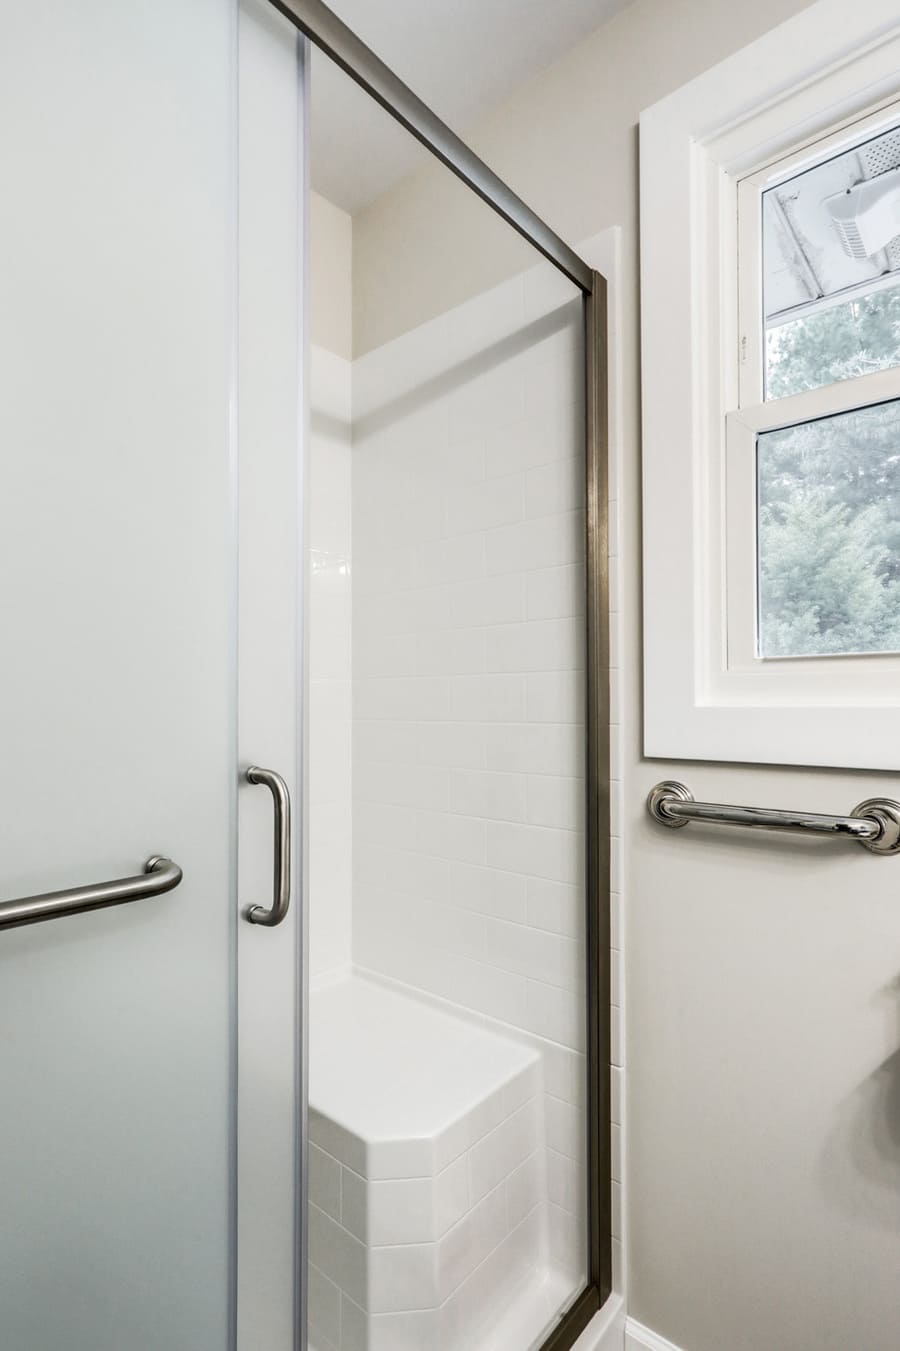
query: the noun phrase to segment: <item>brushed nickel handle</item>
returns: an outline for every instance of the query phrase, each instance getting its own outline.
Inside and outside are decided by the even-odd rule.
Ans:
[[[160,895],[177,887],[183,876],[181,868],[169,858],[154,855],[147,862],[143,873],[131,877],[28,897],[0,903],[0,929],[17,927]]]
[[[274,927],[282,922],[289,911],[291,882],[291,809],[289,790],[284,779],[274,771],[252,765],[246,772],[246,780],[252,784],[260,784],[268,788],[272,795],[274,811],[274,852],[273,903],[270,909],[255,904],[248,909],[246,917],[249,922],[268,927]]]

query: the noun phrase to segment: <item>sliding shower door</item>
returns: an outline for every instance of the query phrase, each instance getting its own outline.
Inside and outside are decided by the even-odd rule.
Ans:
[[[239,579],[238,753],[241,775],[251,763],[272,768],[287,781],[293,801],[291,902],[286,919],[273,929],[246,923],[247,904],[272,904],[272,801],[265,787],[244,785],[239,793],[238,938],[239,1023],[238,1042],[238,1146],[237,1351],[297,1351],[304,1312],[305,1194],[302,1163],[306,1114],[303,988],[306,853],[303,838],[305,734],[303,549],[306,442],[304,350],[307,305],[303,263],[307,252],[306,43],[266,0],[241,0],[239,20],[239,410]]]
[[[0,903],[127,877],[140,897],[145,865],[157,855],[174,861],[149,874],[150,893],[130,903],[14,927],[0,904],[0,1198],[0,1345],[12,1351],[218,1351],[235,1347],[239,1283],[245,1350],[293,1348],[295,1237],[297,919],[271,930],[244,922],[247,905],[271,903],[272,807],[265,789],[240,783],[249,758],[279,771],[297,794],[295,643],[297,604],[299,81],[296,34],[259,75],[266,28],[245,60],[249,10],[240,17],[241,127],[238,123],[239,12],[235,0],[158,0],[153,4],[52,1],[4,8],[0,61],[0,369],[0,559],[2,780]],[[238,144],[247,174],[287,212],[283,223],[238,218]],[[271,150],[262,131],[274,72],[286,82],[292,131]],[[241,278],[238,352],[238,252],[283,269],[292,293],[286,318],[258,270]],[[241,1250],[238,1262],[238,1082],[241,1086]],[[237,422],[238,372],[248,403]],[[238,459],[242,462],[239,590]]]

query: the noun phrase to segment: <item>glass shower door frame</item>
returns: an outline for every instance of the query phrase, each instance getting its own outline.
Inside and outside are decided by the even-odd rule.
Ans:
[[[586,862],[585,892],[587,1063],[587,1189],[588,1263],[586,1287],[546,1339],[540,1351],[567,1351],[612,1292],[612,1225],[610,1063],[610,843],[608,475],[607,281],[575,252],[434,114],[321,0],[267,0],[276,9],[563,274],[582,291],[585,341],[585,487],[586,705],[585,710],[586,800],[585,804]],[[308,985],[303,986],[304,1008],[308,1007]],[[301,1206],[307,1192],[304,1172]]]

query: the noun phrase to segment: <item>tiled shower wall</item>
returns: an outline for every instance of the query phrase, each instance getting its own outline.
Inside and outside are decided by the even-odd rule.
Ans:
[[[359,360],[354,365],[353,534],[353,637],[354,961],[570,1047],[581,1048],[583,891],[583,398],[581,301],[541,269],[510,282]]]
[[[583,1176],[584,933],[583,344],[581,295],[542,266],[411,332],[353,363],[353,961],[366,968],[541,1039],[545,1069],[548,1182],[553,1253],[574,1269],[580,1265]]]
[[[311,964],[313,977],[327,977],[356,964],[533,1036],[544,1052],[550,1212],[555,1246],[577,1266],[580,1198],[583,1190],[582,893],[580,888],[583,730],[581,548],[582,414],[580,301],[544,266],[352,363],[314,347],[312,377]],[[620,775],[619,726],[613,725],[613,1154],[616,1285],[621,1288],[620,1122],[622,1109]],[[612,723],[618,724],[617,471],[611,463]],[[610,276],[615,272],[613,233],[598,238],[597,264]],[[612,378],[612,447],[616,447],[617,389]]]
[[[351,961],[352,834],[351,747],[351,362],[314,345],[311,352],[311,494],[309,576],[310,598],[310,891],[314,901],[310,908],[310,965],[313,978],[347,969]]]

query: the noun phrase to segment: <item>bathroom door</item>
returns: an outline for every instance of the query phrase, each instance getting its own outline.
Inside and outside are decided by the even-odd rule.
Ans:
[[[18,1351],[224,1351],[273,1351],[293,1348],[297,1131],[298,858],[290,920],[278,928],[253,927],[241,917],[250,903],[269,905],[272,885],[272,803],[264,788],[239,784],[248,759],[281,772],[297,798],[296,661],[297,604],[299,87],[296,40],[235,0],[84,0],[4,7],[0,45],[0,634],[0,901],[138,874],[151,855],[169,855],[184,877],[168,894],[0,932],[0,1346]],[[237,211],[244,175],[281,219]],[[271,146],[262,132],[280,106],[294,119]],[[264,256],[282,291],[248,260]]]

